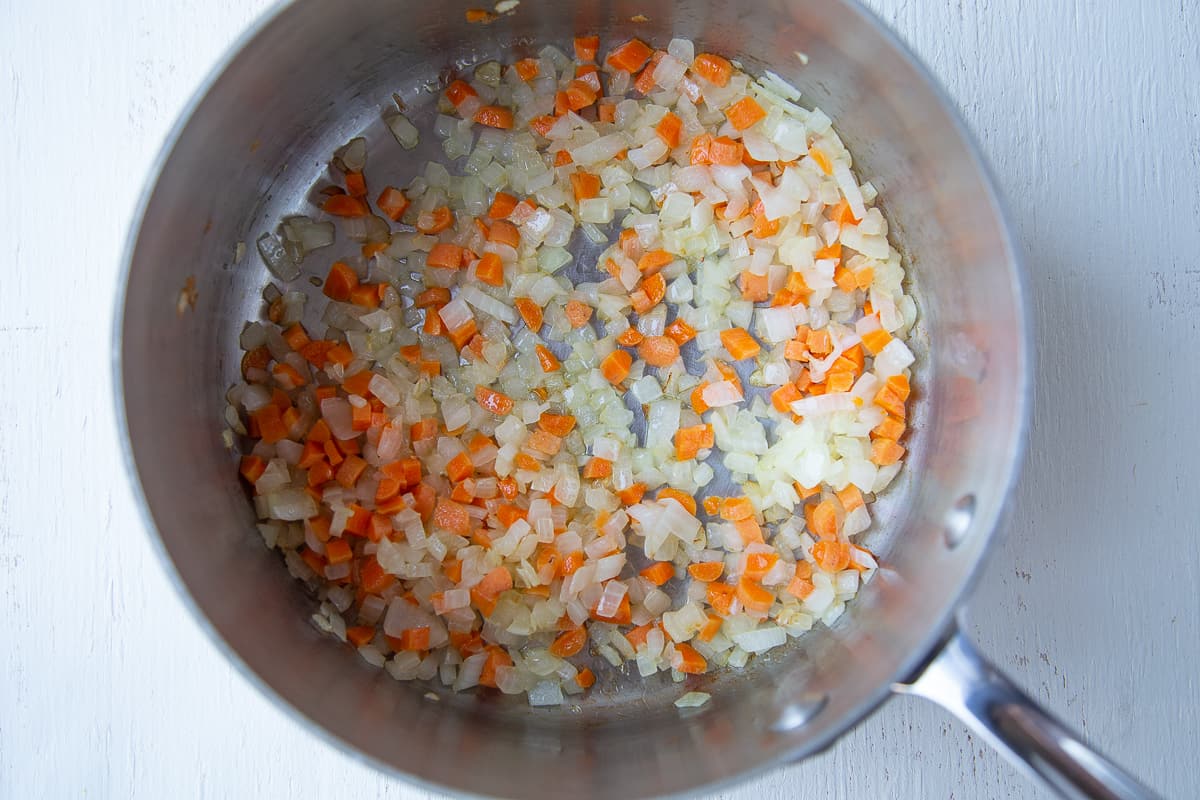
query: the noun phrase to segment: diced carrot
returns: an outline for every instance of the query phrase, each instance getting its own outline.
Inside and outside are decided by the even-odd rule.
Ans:
[[[305,385],[307,381],[298,370],[291,365],[285,362],[280,362],[275,364],[272,369],[272,373],[278,382],[281,378],[283,383],[279,384],[289,388],[297,388]]]
[[[354,626],[346,629],[346,636],[350,643],[355,647],[361,647],[371,642],[375,636],[376,630],[373,626]]]
[[[574,49],[576,60],[583,62],[593,62],[596,58],[599,46],[599,36],[594,36],[575,37],[573,41]]]
[[[529,329],[535,333],[539,331],[542,325],[543,317],[542,308],[530,299],[525,297],[518,297],[514,299],[514,305]]]
[[[461,452],[456,455],[447,463],[445,468],[447,477],[452,481],[459,482],[464,480],[472,475],[474,471],[474,466],[469,455],[465,452]]]
[[[842,248],[840,241],[836,241],[831,244],[816,250],[813,255],[814,259],[819,260],[827,259],[840,260]],[[850,291],[850,289],[843,289],[846,291]]]
[[[566,303],[565,309],[565,313],[569,322],[573,328],[579,328],[588,323],[593,313],[593,309],[589,305],[577,300],[571,300]]]
[[[597,92],[588,81],[576,79],[571,81],[565,90],[566,102],[569,109],[573,111],[578,111],[595,103],[597,98]]]
[[[752,97],[746,96],[725,109],[725,115],[733,127],[739,131],[744,131],[766,118],[766,111]]]
[[[333,539],[325,543],[325,556],[330,566],[347,562],[354,556],[352,550],[348,542],[341,538]]]
[[[696,334],[695,329],[680,318],[676,318],[673,322],[666,326],[664,334],[672,339],[680,346],[695,338]]]
[[[539,344],[535,346],[535,351],[539,364],[544,372],[551,372],[556,371],[561,368],[561,364],[553,352],[543,345]]]
[[[811,551],[813,557],[819,567],[828,572],[834,572],[846,569],[850,563],[850,547],[848,543],[829,540],[823,540],[814,544]]]
[[[295,323],[283,331],[282,335],[285,341],[291,349],[298,352],[311,341],[303,325],[299,323]]]
[[[410,203],[403,191],[389,185],[381,193],[377,199],[376,203],[380,210],[391,220],[398,221],[402,218]]]
[[[466,536],[470,531],[470,518],[465,506],[450,500],[441,500],[436,503],[433,514],[433,520],[434,524],[450,532]]]
[[[640,571],[640,576],[645,578],[656,586],[662,586],[674,577],[675,573],[673,564],[669,562],[657,562]]]
[[[691,646],[685,643],[677,643],[675,647],[678,658],[672,661],[673,667],[683,674],[703,674],[707,669],[707,662],[704,657]]]
[[[790,594],[802,600],[808,597],[816,589],[810,578],[804,578],[797,575],[790,582],[786,590]],[[809,562],[799,562],[806,564]]]
[[[592,457],[583,468],[581,475],[584,479],[603,479],[611,476],[612,472],[612,462],[606,459],[598,457]]]
[[[779,560],[779,556],[775,553],[752,553],[746,555],[746,563],[743,575],[753,580],[760,581],[775,565]]]
[[[426,265],[433,267],[457,269],[463,265],[463,248],[451,243],[439,242],[433,246],[427,257]]]
[[[365,179],[361,171],[351,171],[346,173],[345,180],[347,193],[353,197],[364,198],[367,194],[367,189]]]
[[[735,141],[727,137],[717,137],[711,141],[708,147],[708,153],[712,164],[724,166],[735,166],[741,163],[744,147],[741,142]]]
[[[697,512],[697,504],[694,496],[685,492],[669,487],[664,487],[657,492],[656,501],[662,502],[669,499],[674,500],[680,504],[684,509],[694,516]]]
[[[634,38],[610,51],[606,59],[606,63],[615,69],[633,73],[638,71],[651,57],[654,51],[641,40]]]
[[[713,139],[712,134],[704,133],[697,136],[693,141],[689,149],[689,163],[693,165],[712,164],[712,160],[710,150]]]
[[[814,146],[809,148],[808,155],[814,160],[825,175],[832,175],[833,171],[833,165],[828,155],[818,148]]]
[[[616,114],[616,103],[607,100],[599,102],[597,106],[598,112],[598,117],[600,122],[614,123]]]
[[[834,282],[842,292],[850,293],[857,289],[854,274],[848,269],[840,265],[835,268],[834,277]]]
[[[703,398],[704,389],[710,384],[703,382],[694,388],[690,396],[690,404],[695,413],[702,414],[709,410],[709,407]]]
[[[743,608],[751,612],[763,613],[769,611],[775,600],[774,595],[753,580],[744,577],[739,580],[736,590],[737,598],[741,601]]]
[[[538,60],[533,58],[527,58],[516,61],[513,66],[521,80],[528,82],[539,75],[540,68]]]
[[[875,438],[872,443],[872,450],[871,461],[880,466],[895,464],[902,459],[906,451],[904,447],[894,440],[883,438]]]
[[[896,375],[888,378],[883,386],[875,395],[874,402],[890,414],[902,420],[906,418],[905,402],[910,392],[909,380],[902,375]]]
[[[762,302],[767,300],[769,296],[767,275],[757,275],[745,269],[739,276],[739,286],[743,300],[754,302]]]
[[[488,241],[497,242],[514,248],[518,248],[520,244],[520,233],[518,228],[512,223],[506,220],[495,220],[486,234]]]
[[[844,370],[832,371],[826,376],[825,385],[827,393],[843,393],[848,392],[852,387],[856,376],[851,372]]]
[[[529,124],[530,129],[544,138],[557,122],[557,117],[549,115],[542,115],[532,119]]]
[[[632,363],[632,356],[624,350],[617,349],[604,358],[600,366],[601,372],[608,381],[615,385],[620,384],[628,376]]]
[[[836,506],[833,500],[822,500],[812,509],[812,532],[823,539],[835,539],[838,531],[838,523]]]
[[[255,483],[265,470],[266,466],[265,460],[255,455],[246,455],[241,458],[239,470],[241,476],[251,484]]]
[[[738,361],[757,356],[761,349],[759,344],[744,328],[732,328],[719,332],[722,343],[733,359]]]
[[[351,363],[354,359],[354,354],[347,345],[341,343],[337,343],[328,348],[326,352],[326,357],[328,361],[338,364],[344,367]]]
[[[559,658],[568,658],[578,654],[584,647],[588,637],[587,628],[581,626],[559,636],[548,648],[550,653]]]
[[[264,370],[272,359],[269,349],[264,345],[246,352],[243,356],[241,362],[241,370],[244,376],[247,376],[248,371],[253,369]],[[318,343],[311,343],[304,347],[301,354],[311,361],[307,353],[314,353],[313,348]],[[320,354],[320,364],[324,364],[323,349]]]
[[[570,100],[566,92],[560,90],[555,93],[554,112],[555,117],[560,117],[566,114],[570,111]]]
[[[425,418],[413,424],[410,429],[410,438],[415,442],[431,438],[437,435],[438,425],[436,419],[432,418]]]
[[[561,415],[545,412],[540,415],[538,424],[541,429],[560,437],[565,437],[573,430],[576,424],[576,418],[571,415]]]
[[[694,563],[688,566],[688,571],[692,578],[699,581],[706,582],[711,582],[717,580],[723,572],[724,568],[724,561],[711,561],[707,562]]]
[[[472,24],[489,24],[497,19],[499,15],[494,12],[478,8],[474,8],[465,10],[465,22]]]
[[[323,293],[335,301],[344,302],[349,302],[353,291],[359,286],[358,277],[354,270],[344,263],[339,261],[332,265],[323,286]]]
[[[526,445],[531,449],[544,454],[552,456],[557,454],[561,450],[562,444],[562,438],[544,430],[537,430],[530,434],[526,441]]]
[[[898,441],[903,435],[906,429],[905,422],[895,416],[888,414],[884,421],[875,427],[871,433],[873,437],[878,438],[892,439]]]
[[[319,554],[305,547],[301,552],[301,557],[310,568],[319,575],[323,574],[326,563],[325,558]]]
[[[645,484],[641,483],[635,483],[625,489],[618,491],[618,498],[624,506],[633,505],[641,501],[645,494],[646,490]]]
[[[460,79],[456,79],[449,84],[444,93],[453,106],[457,107],[468,98],[478,96],[474,88],[464,81]]]
[[[506,395],[482,385],[476,385],[476,399],[479,405],[486,410],[499,416],[503,416],[511,413],[514,403],[512,399]]]
[[[648,65],[637,75],[633,82],[633,89],[637,92],[643,95],[648,95],[654,90],[656,83],[654,76],[655,69],[654,65]]]
[[[363,283],[351,290],[350,302],[359,306],[370,309],[378,308],[380,303],[378,288],[377,284],[367,283]]]
[[[868,266],[861,268],[855,272],[856,286],[860,289],[866,290],[870,288],[874,281],[874,271],[872,267]]]
[[[679,357],[679,345],[670,337],[664,335],[647,337],[638,345],[638,355],[648,364],[655,367],[665,367],[674,363]]]
[[[645,278],[639,282],[638,287],[630,296],[633,309],[640,314],[646,314],[665,298],[666,288],[665,278],[657,273]]]
[[[257,425],[259,429],[259,435],[263,442],[272,444],[282,440],[288,438],[288,426],[283,422],[282,413],[275,404],[269,404],[250,414],[251,418]]]
[[[591,173],[581,171],[571,174],[570,179],[574,195],[576,202],[586,199],[595,198],[599,196],[601,185],[600,177]]]
[[[859,220],[854,217],[848,202],[843,198],[839,203],[832,207],[829,212],[829,218],[833,221],[837,222],[841,227],[850,224],[858,224]]]
[[[879,328],[862,335],[862,345],[873,355],[877,355],[893,338],[884,328]]]
[[[719,616],[709,615],[706,623],[696,635],[696,638],[702,641],[707,642],[712,640],[720,630],[723,624],[723,620]]]
[[[771,220],[767,218],[765,212],[761,207],[761,200],[752,209],[753,222],[752,233],[753,236],[760,239],[766,239],[778,234],[781,226],[781,220]]]
[[[496,253],[485,253],[476,265],[476,277],[482,282],[499,287],[504,286],[503,262]]]
[[[430,627],[425,626],[402,630],[398,640],[398,649],[401,651],[424,651],[429,649],[430,643]]]
[[[656,273],[674,261],[675,256],[665,250],[655,250],[645,253],[638,261],[638,269],[645,275],[651,275]]]
[[[645,339],[644,335],[634,327],[630,327],[617,336],[617,343],[622,346],[629,347],[635,347],[642,343]]]
[[[832,343],[831,336],[827,328],[819,330],[810,330],[807,335],[806,340],[806,344],[809,351],[814,355],[823,356],[829,354],[832,350]]]
[[[751,501],[746,497],[731,497],[724,500],[721,509],[721,515],[723,519],[734,521],[750,518],[754,516],[754,507]]]
[[[788,383],[775,390],[771,395],[772,406],[778,411],[782,413],[787,413],[790,409],[790,404],[795,401],[801,399],[803,395],[796,385],[792,383]]]
[[[454,218],[452,211],[447,206],[440,206],[430,211],[421,213],[418,218],[416,226],[421,233],[428,234],[434,234],[439,233],[447,229],[453,224]]]
[[[456,348],[461,351],[464,346],[473,339],[478,332],[478,328],[477,323],[474,319],[470,319],[460,327],[446,333],[447,338],[453,343]]]
[[[370,405],[352,406],[352,428],[356,431],[366,431],[371,427],[372,415]]]
[[[714,516],[719,514],[723,501],[721,497],[714,495],[710,495],[704,498],[703,503],[703,508],[706,513]]]
[[[366,461],[356,455],[348,455],[339,468],[335,476],[338,483],[347,488],[351,488],[355,485],[367,466]]]
[[[763,541],[762,532],[762,527],[754,517],[750,517],[743,519],[739,519],[732,527],[738,531],[738,536],[742,537],[742,542],[746,545],[751,545],[751,543]]]
[[[516,197],[510,194],[503,192],[497,192],[489,209],[488,213],[488,217],[493,220],[500,219],[507,219],[516,207],[518,202]]]
[[[681,141],[682,129],[682,120],[675,113],[667,112],[655,127],[655,131],[658,137],[671,149],[678,147]]]
[[[370,210],[367,203],[361,198],[345,194],[328,196],[322,204],[322,210],[332,215],[347,218],[356,218],[370,215]]]
[[[864,499],[860,489],[853,484],[848,484],[844,489],[835,493],[847,513],[865,505]]]
[[[675,434],[676,452],[676,458],[681,461],[688,460],[696,457],[701,449],[714,447],[714,432],[711,424],[701,424],[694,426],[679,428]]]
[[[724,583],[712,582],[706,586],[706,600],[710,606],[722,616],[729,616],[732,611],[732,604],[736,596],[737,591],[736,587]]]
[[[367,556],[363,561],[360,568],[360,588],[367,593],[377,595],[383,592],[395,582],[395,577],[384,570],[374,556]]]
[[[593,672],[590,668],[584,668],[578,672],[574,679],[578,686],[585,689],[590,688],[595,682],[595,676]]]
[[[691,71],[718,87],[725,87],[732,76],[733,68],[731,63],[726,59],[718,55],[703,53],[696,56],[691,66]]]

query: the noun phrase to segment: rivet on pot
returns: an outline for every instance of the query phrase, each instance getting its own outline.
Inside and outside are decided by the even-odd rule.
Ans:
[[[959,499],[945,518],[944,535],[947,547],[954,549],[963,542],[968,532],[975,513],[976,501],[974,494],[966,494]]]

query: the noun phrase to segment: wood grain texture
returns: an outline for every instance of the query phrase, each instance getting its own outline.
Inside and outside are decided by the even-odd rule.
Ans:
[[[1197,787],[1200,627],[1200,528],[1193,504],[1200,446],[1190,406],[1200,387],[1196,362],[1200,237],[1200,6],[1187,0],[1095,6],[1063,0],[936,4],[906,0],[870,0],[870,4],[938,75],[989,157],[1026,256],[1038,336],[1039,374],[1029,456],[1004,537],[970,603],[972,631],[985,651],[1043,703],[1168,797],[1195,796]],[[0,797],[426,797],[324,745],[263,698],[229,667],[167,584],[125,483],[114,429],[108,340],[123,237],[144,175],[171,124],[212,63],[263,8],[266,0],[51,2],[0,1],[0,212],[5,282],[0,292],[0,351],[10,354],[0,397],[0,508]],[[1035,797],[1038,791],[940,711],[912,698],[890,701],[823,755],[722,796],[732,798]]]

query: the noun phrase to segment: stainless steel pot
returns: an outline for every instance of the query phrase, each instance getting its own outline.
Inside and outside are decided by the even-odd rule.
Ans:
[[[131,242],[116,352],[130,460],[169,567],[215,640],[253,682],[339,745],[408,780],[468,794],[520,797],[638,797],[709,790],[818,752],[894,692],[916,693],[943,704],[1009,755],[1065,793],[1099,797],[1141,797],[1150,795],[1053,721],[986,663],[955,630],[955,611],[990,545],[1020,460],[1028,411],[1031,349],[1018,257],[986,169],[963,127],[932,80],[879,22],[848,0],[812,0],[571,3],[523,0],[515,13],[487,26],[465,24],[462,0],[435,3],[301,0],[271,12],[214,73],[170,138]],[[244,320],[259,316],[259,291],[269,276],[255,254],[234,264],[235,250],[299,209],[335,147],[362,130],[378,134],[380,112],[395,91],[414,99],[445,70],[548,41],[566,45],[576,32],[599,32],[609,43],[634,35],[662,45],[675,34],[694,39],[700,48],[738,57],[749,71],[774,70],[832,115],[859,168],[877,184],[896,240],[905,250],[923,320],[917,332],[917,398],[907,475],[880,504],[881,517],[866,540],[885,566],[833,629],[811,633],[786,653],[757,661],[743,673],[709,678],[710,705],[682,714],[670,704],[680,691],[664,678],[594,693],[578,707],[551,711],[477,695],[425,697],[426,688],[397,684],[309,626],[310,601],[254,535],[252,513],[221,439],[224,388],[238,379],[238,335]],[[190,276],[196,281],[194,308],[177,302]]]

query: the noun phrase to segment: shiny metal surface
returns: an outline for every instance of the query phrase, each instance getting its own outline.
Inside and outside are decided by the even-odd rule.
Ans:
[[[1151,800],[1158,797],[1110,761],[1089,747],[1051,715],[1042,709],[982,656],[959,630],[954,628],[939,651],[916,679],[896,686],[898,692],[924,697],[946,708],[1034,778],[1044,781],[1046,786],[1066,798],[1095,798],[1099,800]]]
[[[299,1],[269,15],[209,83],[168,146],[130,251],[119,345],[121,401],[136,480],[170,565],[202,620],[249,677],[343,747],[409,779],[470,794],[550,798],[569,786],[577,796],[649,796],[709,789],[821,749],[881,701],[894,681],[913,672],[936,643],[989,544],[1020,457],[1028,404],[1029,344],[1018,260],[984,167],[933,83],[888,33],[856,5],[839,2],[558,4],[524,0],[515,14],[486,27],[463,24],[464,4]],[[608,42],[635,35],[662,46],[675,34],[740,60],[751,73],[771,68],[831,115],[862,173],[876,183],[897,244],[904,250],[923,319],[912,346],[919,356],[909,469],[886,497],[865,543],[880,555],[883,568],[833,630],[814,631],[786,653],[756,662],[742,673],[710,676],[698,684],[714,694],[709,706],[682,715],[670,704],[681,689],[667,681],[623,680],[574,707],[531,710],[518,701],[476,695],[424,697],[425,687],[398,684],[316,633],[306,621],[312,604],[252,532],[252,513],[220,438],[224,388],[237,379],[237,332],[261,311],[259,293],[268,276],[252,242],[287,214],[299,212],[334,148],[362,131],[372,143],[369,165],[388,164],[377,180],[399,184],[419,166],[388,152],[379,117],[398,91],[418,118],[444,71],[551,41],[565,47],[576,32],[599,32]],[[190,275],[199,293],[194,309],[178,314],[175,300]],[[323,273],[326,260],[310,256],[305,272]],[[238,241],[251,255],[234,264]]]

